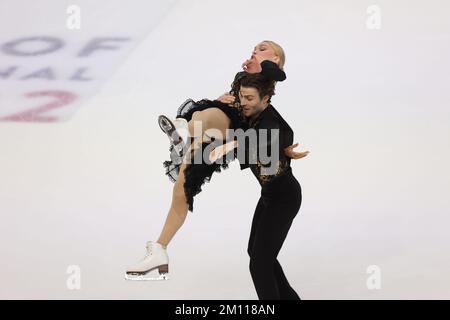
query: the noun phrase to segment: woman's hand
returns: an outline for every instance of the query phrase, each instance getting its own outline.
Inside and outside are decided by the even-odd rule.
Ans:
[[[238,142],[236,141],[232,141],[225,144],[218,146],[212,150],[210,154],[209,155],[209,159],[211,163],[215,162],[218,159],[222,157],[233,149],[238,147]]]
[[[251,58],[246,60],[242,65],[243,70],[249,73],[260,73],[262,70],[262,68],[260,64],[262,60],[258,57],[256,55],[252,55],[252,57]]]
[[[227,92],[216,99],[219,101],[226,104],[230,104],[234,103],[235,99],[235,97],[231,94]]]
[[[293,159],[298,159],[302,158],[306,156],[310,153],[309,151],[301,152],[295,152],[293,149],[298,146],[298,143],[293,144],[295,145],[291,145],[287,147],[284,149],[285,155]]]
[[[224,144],[213,149],[209,155],[209,161],[212,163],[216,161],[216,160],[224,156],[226,146]]]

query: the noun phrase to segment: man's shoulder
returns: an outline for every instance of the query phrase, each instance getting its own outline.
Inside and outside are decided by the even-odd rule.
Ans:
[[[273,107],[273,106],[270,105],[266,108],[268,108],[265,113],[260,122],[259,125],[260,128],[279,128],[281,123],[282,118],[281,120],[279,116],[279,115]]]

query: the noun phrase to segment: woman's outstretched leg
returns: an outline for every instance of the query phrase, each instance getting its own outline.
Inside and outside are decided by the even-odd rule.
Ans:
[[[185,194],[184,189],[184,183],[185,179],[184,174],[184,170],[186,166],[186,162],[183,162],[180,168],[177,180],[173,187],[172,198],[172,202],[162,231],[157,242],[167,248],[167,246],[175,234],[182,226],[186,218],[188,210],[188,205]]]
[[[186,167],[187,156],[190,156],[195,150],[201,146],[202,142],[208,140],[208,137],[204,136],[205,132],[209,129],[216,129],[220,131],[224,139],[226,136],[226,131],[229,127],[231,122],[224,112],[217,108],[211,108],[201,111],[193,112],[192,118],[188,123],[189,133],[191,137],[194,137],[194,141],[187,152],[179,172],[177,180],[174,185],[173,190],[171,207],[170,208],[162,231],[157,242],[165,247],[167,247],[169,243],[176,233],[182,226],[186,218],[188,211],[188,204],[184,189],[185,176],[184,171]],[[201,121],[201,127],[200,136],[195,136],[196,132],[195,131],[195,121]]]
[[[185,176],[184,174],[188,158],[197,148],[201,148],[202,143],[204,140],[204,133],[209,129],[213,128],[221,131],[223,138],[226,134],[226,129],[229,128],[231,120],[219,109],[215,108],[211,108],[199,112],[195,112],[189,124],[190,134],[194,137],[194,141],[189,148],[181,165],[177,180],[174,185],[172,195],[172,202],[162,231],[157,242],[149,241],[147,244],[147,254],[144,259],[127,269],[126,279],[133,280],[144,276],[149,272],[157,268],[161,276],[165,279],[168,272],[168,263],[169,261],[166,249],[169,243],[176,233],[182,226],[186,218],[189,206],[184,189]],[[199,138],[195,136],[194,127],[195,121],[201,121],[202,124]]]

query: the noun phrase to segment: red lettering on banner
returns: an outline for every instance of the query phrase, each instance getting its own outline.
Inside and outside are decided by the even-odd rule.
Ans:
[[[65,91],[53,90],[47,90],[45,91],[40,91],[28,93],[24,96],[31,98],[46,96],[54,97],[55,101],[24,111],[14,114],[6,116],[0,117],[0,121],[11,121],[34,122],[54,122],[58,120],[58,118],[53,116],[42,116],[41,114],[49,111],[63,106],[69,104],[75,100],[77,96],[73,93]]]

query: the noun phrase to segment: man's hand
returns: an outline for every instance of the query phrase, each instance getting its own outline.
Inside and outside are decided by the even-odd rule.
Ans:
[[[298,143],[294,143],[296,144],[289,146],[284,149],[285,155],[293,159],[298,159],[302,158],[306,156],[310,153],[309,151],[301,152],[295,152],[293,149],[298,146]]]

